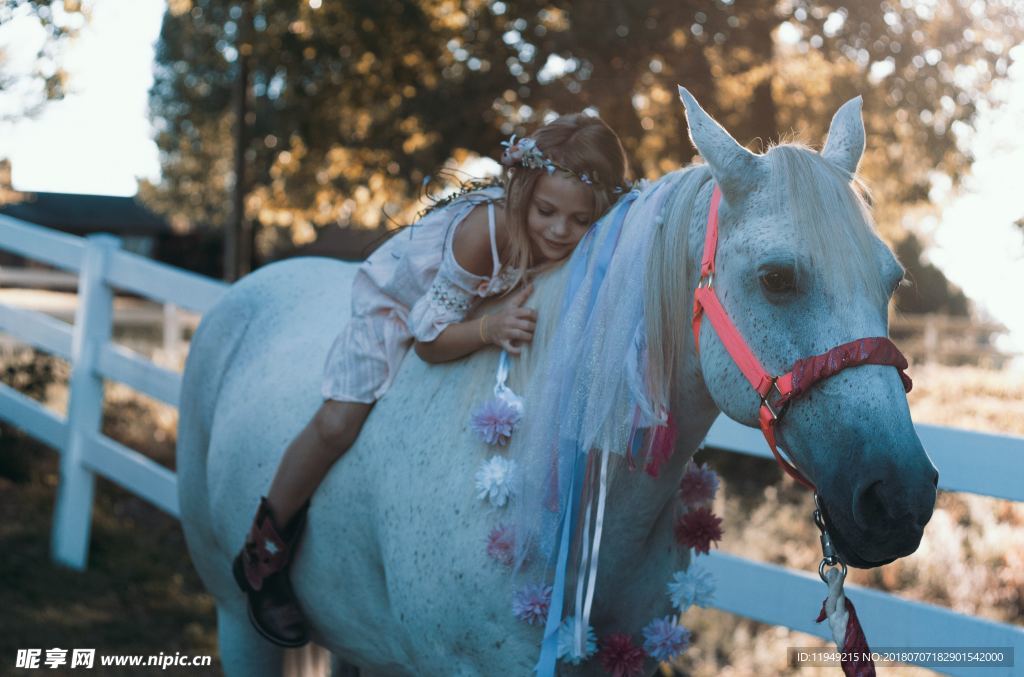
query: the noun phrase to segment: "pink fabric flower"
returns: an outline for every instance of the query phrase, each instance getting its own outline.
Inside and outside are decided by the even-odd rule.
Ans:
[[[652,620],[643,630],[644,642],[643,647],[647,654],[659,661],[671,660],[687,649],[690,642],[690,633],[686,628],[678,624],[672,616],[666,616],[665,618]]]
[[[603,637],[600,642],[600,649],[597,656],[602,666],[614,677],[635,677],[642,675],[645,656],[644,651],[635,645],[631,636],[625,633],[615,633]]]
[[[687,464],[686,469],[680,484],[680,498],[687,507],[694,508],[711,503],[716,495],[719,485],[719,479],[716,473],[704,464],[696,466],[691,459]]]
[[[703,507],[688,512],[677,518],[674,527],[674,533],[677,543],[685,547],[694,549],[695,553],[708,553],[712,541],[716,542],[722,539],[721,519],[713,514],[707,507]]]
[[[526,584],[513,595],[513,613],[517,619],[532,625],[545,622],[551,602],[552,589],[551,585],[537,584]]]
[[[472,412],[470,424],[473,431],[487,444],[503,446],[507,444],[515,428],[521,419],[521,413],[506,400],[495,397],[483,403]]]
[[[504,565],[510,567],[514,564],[515,554],[514,533],[511,528],[504,525],[500,525],[491,531],[488,537],[487,553],[491,558]]]

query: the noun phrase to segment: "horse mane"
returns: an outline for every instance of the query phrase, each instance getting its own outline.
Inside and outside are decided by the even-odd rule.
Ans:
[[[690,332],[691,300],[687,297],[689,273],[688,268],[690,227],[696,213],[707,214],[707,205],[696,205],[695,201],[699,191],[713,179],[707,166],[697,164],[678,170],[673,174],[680,174],[678,187],[666,203],[654,237],[645,280],[644,300],[648,358],[647,381],[653,400],[668,408],[671,403],[671,390],[676,366],[680,364],[679,355]]]

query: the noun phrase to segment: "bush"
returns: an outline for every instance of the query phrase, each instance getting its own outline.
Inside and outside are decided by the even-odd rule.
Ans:
[[[4,384],[37,401],[45,402],[51,386],[67,381],[68,369],[67,363],[51,355],[29,348],[20,348],[0,350],[0,372]],[[32,459],[43,446],[16,428],[4,422],[0,422],[0,476],[17,483],[30,481]]]

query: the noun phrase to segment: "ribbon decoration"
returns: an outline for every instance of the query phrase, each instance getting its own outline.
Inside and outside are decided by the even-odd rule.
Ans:
[[[496,376],[496,383],[494,389],[494,394],[496,398],[504,401],[521,415],[524,413],[524,404],[523,399],[512,390],[507,384],[510,368],[508,351],[502,350],[499,359],[499,363]]]
[[[577,657],[583,654],[596,583],[598,560],[603,530],[607,491],[608,449],[601,453],[596,510],[593,505],[592,491],[584,491],[585,487],[593,484],[594,476],[588,450],[579,448],[580,430],[568,430],[559,435],[559,442],[553,451],[552,466],[556,475],[550,489],[558,495],[545,503],[556,510],[561,509],[561,519],[557,531],[557,555],[551,601],[545,625],[540,657],[535,669],[539,677],[554,677],[558,651],[558,636],[562,621],[570,545],[576,532],[584,496],[586,501],[581,538],[582,555],[576,573],[573,649]],[[587,274],[588,256],[573,256],[562,307],[563,318],[573,303],[586,303],[586,316],[589,320],[620,237],[623,223],[631,205],[641,193],[635,190],[622,197],[616,206],[617,212],[594,262],[593,281],[588,298],[576,298]],[[589,248],[594,246],[595,229],[590,229],[579,246]],[[560,420],[567,421],[569,417],[564,416],[567,405],[563,403]],[[563,385],[568,387],[573,374],[569,373]],[[567,485],[559,479],[568,477]]]

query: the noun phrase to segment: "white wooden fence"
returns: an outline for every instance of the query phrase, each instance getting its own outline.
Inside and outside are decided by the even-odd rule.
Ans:
[[[147,395],[177,408],[181,375],[157,366],[147,359],[110,341],[114,288],[201,313],[213,306],[227,288],[224,284],[119,250],[119,239],[103,234],[82,238],[50,230],[0,215],[0,248],[78,274],[78,304],[73,325],[43,314],[0,305],[0,331],[72,363],[67,417],[60,417],[7,385],[0,384],[0,417],[61,452],[61,478],[58,486],[51,542],[53,559],[72,568],[83,569],[87,561],[95,474],[108,478],[174,516],[179,515],[175,474],[138,452],[100,434],[104,378],[122,382]]]
[[[110,341],[113,288],[123,289],[154,300],[202,313],[214,305],[227,288],[221,283],[119,250],[119,240],[106,234],[80,239],[0,215],[0,248],[79,274],[79,305],[73,325],[39,314],[0,305],[0,331],[72,363],[68,416],[63,419],[5,384],[0,384],[0,417],[61,452],[61,467],[51,544],[53,559],[72,568],[84,569],[87,558],[95,474],[103,475],[174,516],[179,515],[175,474],[139,453],[100,434],[104,378],[114,379],[170,405],[178,406],[181,375],[161,368]],[[893,595],[849,584],[846,590],[855,603],[871,644],[881,647],[997,647],[1015,650],[1017,665],[1024,666],[1024,628],[958,614],[939,606],[902,599]],[[718,579],[715,607],[731,613],[829,639],[827,627],[813,622],[825,590],[816,572],[801,572],[714,552],[702,560]],[[940,488],[1024,502],[1024,438],[977,433],[930,425],[917,425],[920,438],[940,472]],[[707,436],[706,445],[728,451],[771,458],[759,432],[720,418]],[[1016,675],[1013,668],[944,668],[949,675]]]
[[[1007,328],[999,323],[979,321],[975,318],[933,314],[904,315],[892,312],[890,319],[890,332],[911,364],[933,363],[955,365],[968,364],[1000,368],[1013,357],[997,349],[992,338],[1007,333]]]

